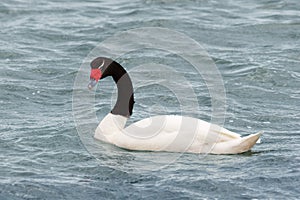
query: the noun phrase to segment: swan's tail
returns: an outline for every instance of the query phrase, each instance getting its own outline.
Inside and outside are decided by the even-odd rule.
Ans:
[[[216,143],[213,148],[211,153],[214,154],[234,154],[246,152],[250,150],[258,141],[259,144],[260,140],[259,139],[261,135],[263,132],[262,131],[255,134],[252,134],[238,139],[234,139],[229,141]]]

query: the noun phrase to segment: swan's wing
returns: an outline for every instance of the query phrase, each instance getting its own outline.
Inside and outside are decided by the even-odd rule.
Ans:
[[[144,119],[133,124],[129,126],[122,130],[122,133],[116,134],[114,139],[115,145],[126,148],[134,150],[142,150],[165,151],[185,151],[190,145],[197,136],[198,123],[198,119],[179,116],[169,115],[163,116],[156,116]]]
[[[126,133],[128,133],[137,137],[144,137],[142,138],[149,137],[153,137],[163,133],[164,134],[172,133],[174,132],[178,132],[183,122],[183,118],[182,116],[170,115],[161,115],[159,116],[155,116],[144,119],[134,123],[125,128]],[[198,125],[194,124],[194,127]]]
[[[156,116],[144,119],[133,124],[132,124],[121,131],[121,133],[114,134],[114,138],[111,139],[115,145],[125,148],[134,150],[175,151],[185,151],[192,145],[198,148],[203,145],[209,145],[218,142],[222,142],[240,138],[240,135],[231,132],[226,129],[220,127],[198,119],[189,117],[170,115],[163,115],[161,116]]]
[[[124,129],[128,133],[134,136],[139,137],[152,137],[159,134],[165,134],[177,132],[178,134],[189,133],[198,137],[202,137],[202,140],[208,136],[214,140],[217,138],[222,141],[225,141],[240,138],[240,135],[236,133],[230,131],[217,125],[209,123],[205,121],[198,119],[184,116],[168,115],[163,115],[157,116],[147,118],[134,123]]]

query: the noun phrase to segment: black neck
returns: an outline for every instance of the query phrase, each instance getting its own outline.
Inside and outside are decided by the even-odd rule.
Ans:
[[[116,73],[112,75],[113,79],[117,85],[118,93],[118,95],[116,103],[114,107],[111,112],[112,114],[116,114],[121,115],[126,117],[130,117],[132,114],[133,107],[134,101],[133,89],[131,80],[128,74],[125,70],[120,64],[120,68],[116,68]]]
[[[124,68],[118,63],[110,59],[104,58],[98,58],[94,59],[101,59],[105,61],[103,66],[101,67],[102,75],[101,79],[111,75],[113,79],[116,84],[117,84],[118,94],[117,100],[115,105],[111,112],[113,114],[121,115],[126,117],[130,117],[132,114],[134,99],[133,88],[131,80],[128,74]]]

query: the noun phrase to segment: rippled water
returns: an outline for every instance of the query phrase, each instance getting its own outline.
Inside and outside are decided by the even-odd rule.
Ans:
[[[3,0],[0,4],[0,69],[0,134],[0,199],[155,199],[197,199],[201,198],[240,199],[297,199],[299,195],[299,173],[300,69],[299,51],[300,47],[300,4],[298,0],[230,1],[163,1],[159,0],[131,1],[71,1]],[[90,51],[102,41],[118,32],[140,27],[163,27],[181,32],[201,43],[214,60],[222,75],[226,90],[226,103],[227,107],[225,127],[244,135],[264,130],[261,144],[255,146],[252,151],[244,154],[226,156],[185,154],[167,167],[153,171],[139,171],[127,167],[135,165],[149,165],[153,168],[157,168],[156,163],[140,161],[149,157],[162,160],[178,154],[170,153],[132,152],[98,142],[92,141],[100,151],[96,156],[89,153],[78,136],[74,121],[72,109],[72,96],[74,81],[80,66]],[[119,62],[126,63],[126,68],[131,69],[137,64],[151,61],[183,69],[185,75],[192,85],[199,101],[199,109],[189,115],[210,121],[211,107],[211,100],[203,80],[184,68],[174,55],[165,55],[160,51],[148,49],[142,51],[132,52],[119,58]],[[154,84],[136,89],[136,103],[131,122],[156,114],[180,114],[179,103],[171,92]],[[105,80],[98,86],[96,98],[98,102],[95,107],[99,120],[110,110],[113,85],[109,80]],[[96,124],[90,123],[86,131],[92,135]]]

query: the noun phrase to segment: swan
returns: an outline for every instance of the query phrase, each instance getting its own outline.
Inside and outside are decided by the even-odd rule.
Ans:
[[[221,154],[236,154],[249,151],[258,141],[262,133],[260,132],[243,137],[239,134],[230,131],[217,125],[198,119],[190,117],[173,115],[163,115],[151,117],[142,120],[125,127],[127,120],[132,114],[134,102],[134,94],[131,80],[125,69],[118,63],[110,58],[102,57],[96,57],[90,64],[91,68],[90,81],[87,88],[92,89],[100,79],[111,76],[114,81],[117,85],[118,92],[116,103],[111,112],[107,114],[99,124],[95,131],[94,138],[101,141],[112,144],[125,149],[143,151],[157,151],[180,152],[200,153]]]

